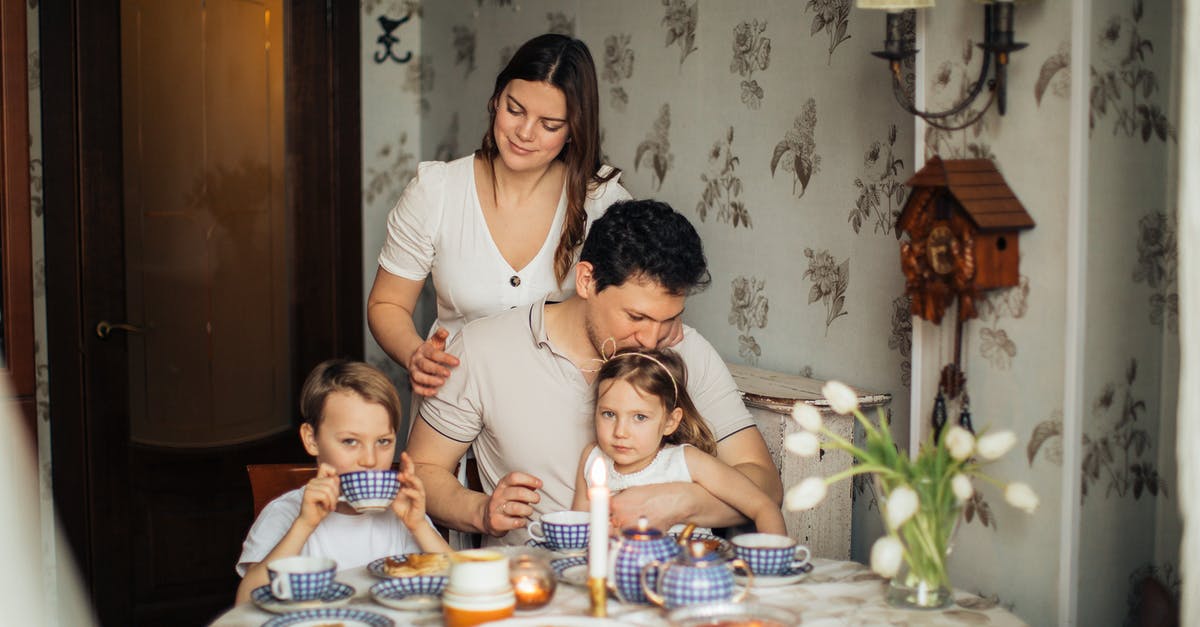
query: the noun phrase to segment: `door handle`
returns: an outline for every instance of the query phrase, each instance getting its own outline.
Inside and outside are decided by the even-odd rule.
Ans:
[[[125,331],[131,333],[143,333],[147,328],[127,323],[111,323],[106,320],[102,320],[97,325],[95,331],[97,336],[101,339],[107,339],[110,335],[112,331],[116,330]]]

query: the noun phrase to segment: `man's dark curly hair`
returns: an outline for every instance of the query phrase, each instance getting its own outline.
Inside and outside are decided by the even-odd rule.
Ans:
[[[703,290],[711,281],[700,238],[688,219],[664,203],[652,200],[632,200],[614,203],[594,222],[582,248],[580,260],[592,263],[597,293],[608,286],[619,286],[632,278],[652,280],[674,295],[688,295]]]

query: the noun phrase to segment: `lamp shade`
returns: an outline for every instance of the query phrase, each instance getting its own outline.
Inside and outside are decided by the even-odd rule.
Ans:
[[[861,9],[874,9],[896,11],[911,9],[925,8],[934,6],[934,0],[856,0],[856,6]]]

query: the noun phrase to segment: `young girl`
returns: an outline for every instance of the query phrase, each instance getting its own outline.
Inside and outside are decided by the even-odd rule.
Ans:
[[[583,450],[578,468],[573,510],[588,510],[588,471],[596,459],[602,459],[607,470],[607,484],[614,492],[633,486],[673,482],[695,482],[754,522],[759,532],[787,534],[782,513],[775,503],[749,479],[716,457],[716,441],[686,392],[686,372],[682,359],[672,350],[622,349],[601,365],[596,380],[595,430],[596,442]]]

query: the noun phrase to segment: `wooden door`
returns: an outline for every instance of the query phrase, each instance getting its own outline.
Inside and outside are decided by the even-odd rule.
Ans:
[[[245,464],[306,460],[296,433],[295,395],[307,370],[325,357],[362,355],[358,97],[358,13],[354,3],[295,0],[66,0],[41,4],[43,46],[47,259],[55,499],[103,623],[115,625],[202,625],[231,603],[237,583],[233,568],[253,512]]]

